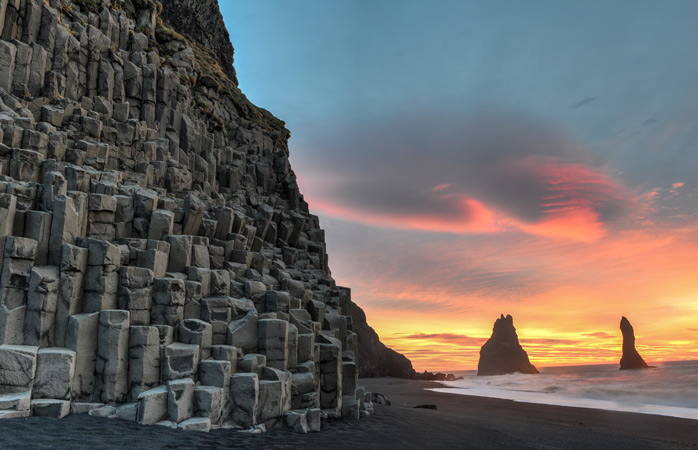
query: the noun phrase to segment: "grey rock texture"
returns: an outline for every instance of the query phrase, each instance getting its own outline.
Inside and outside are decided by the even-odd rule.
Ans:
[[[527,354],[520,344],[513,323],[512,315],[502,316],[495,321],[492,335],[488,341],[481,347],[477,376],[498,375],[516,373],[535,374],[540,373],[530,362]]]
[[[622,356],[620,362],[620,370],[637,369],[645,369],[649,367],[635,348],[635,340],[634,329],[626,317],[622,317],[620,324],[620,328],[623,337],[622,352]]]
[[[216,427],[287,426],[299,432],[318,431],[321,417],[356,416],[362,393],[355,381],[362,360],[349,290],[336,285],[329,268],[324,233],[302,196],[289,162],[285,123],[250,103],[237,87],[232,49],[216,0],[72,0],[0,0],[0,417],[57,416],[81,413],[205,432]],[[379,343],[374,333],[367,342]]]

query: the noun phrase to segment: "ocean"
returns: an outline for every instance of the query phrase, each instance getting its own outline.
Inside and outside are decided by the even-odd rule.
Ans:
[[[476,370],[454,373],[465,378],[459,381],[443,382],[445,387],[432,390],[440,392],[507,399],[523,402],[654,414],[693,419],[698,419],[698,361],[678,361],[655,364],[656,369],[620,371],[617,364],[538,368],[541,373],[537,375],[516,374],[496,376],[476,377]]]

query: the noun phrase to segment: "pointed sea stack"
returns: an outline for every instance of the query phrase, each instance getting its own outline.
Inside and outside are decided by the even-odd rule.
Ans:
[[[513,323],[513,319],[511,315],[501,316],[494,324],[492,336],[482,347],[480,351],[480,357],[477,376],[498,375],[515,373],[536,374],[540,372],[530,363],[527,353],[520,344]]]
[[[622,346],[623,353],[620,362],[620,370],[635,369],[645,369],[649,367],[635,348],[635,342],[634,329],[626,317],[622,317],[620,324],[620,328],[623,336],[623,348]]]

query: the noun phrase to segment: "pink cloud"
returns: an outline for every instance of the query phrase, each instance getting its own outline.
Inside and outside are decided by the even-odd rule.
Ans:
[[[525,177],[528,183],[541,187],[537,210],[538,218],[523,219],[505,207],[483,201],[465,192],[444,193],[445,189],[466,191],[450,183],[436,185],[428,194],[433,205],[441,205],[437,210],[422,211],[418,205],[412,210],[383,212],[357,204],[349,205],[322,195],[316,196],[311,194],[308,198],[313,210],[340,219],[373,226],[460,234],[489,233],[519,230],[532,235],[583,242],[595,242],[606,234],[604,215],[632,197],[625,188],[598,169],[579,163],[567,163],[551,157],[525,157],[507,161],[500,165],[499,176]],[[306,192],[319,192],[307,188]]]
[[[432,188],[432,191],[439,191],[447,189],[451,187],[453,185],[450,183],[446,183],[444,184],[440,184]]]

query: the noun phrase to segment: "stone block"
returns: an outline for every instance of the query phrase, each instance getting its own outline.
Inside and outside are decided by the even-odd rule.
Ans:
[[[82,239],[82,246],[88,249],[88,255],[87,266],[101,266],[106,265],[119,266],[121,259],[121,251],[118,246],[104,240],[92,239]]]
[[[285,427],[289,429],[298,433],[308,433],[310,430],[307,420],[307,410],[292,410],[284,412],[284,423]]]
[[[230,389],[231,407],[230,419],[237,425],[244,428],[248,428],[257,424],[258,405],[259,397],[259,380],[256,373],[237,373],[232,376]]]
[[[194,391],[195,383],[189,378],[185,378],[167,382],[168,398],[167,405],[169,420],[176,423],[180,423],[192,417],[194,410]]]
[[[194,417],[177,424],[177,429],[187,431],[192,431],[209,432],[212,426],[212,422],[210,418],[206,417]]]
[[[195,195],[189,192],[185,198],[184,203],[183,234],[188,235],[196,235],[200,227],[206,208],[206,204]]]
[[[297,367],[298,361],[298,330],[295,325],[289,323],[288,328],[288,358],[287,369],[293,371]]]
[[[226,343],[226,336],[228,332],[228,325],[231,319],[231,297],[212,297],[201,300],[201,319],[211,324],[212,328],[212,343],[216,345]]]
[[[193,344],[199,346],[200,356],[201,359],[207,359],[210,355],[210,351],[212,343],[212,329],[210,324],[198,319],[186,319],[179,322],[178,329],[179,342],[187,344]]]
[[[48,417],[58,419],[63,418],[70,414],[70,400],[43,399],[31,400],[31,412],[32,416],[41,417]]]
[[[358,369],[355,362],[342,362],[342,391],[345,396],[350,396],[355,397],[358,384]]]
[[[137,401],[137,414],[136,423],[143,425],[151,425],[160,422],[168,417],[168,385],[161,385],[140,394]]]
[[[24,339],[25,344],[43,347],[55,346],[55,318],[58,300],[59,278],[59,266],[32,267],[28,291],[27,314],[26,312]]]
[[[114,309],[118,307],[117,295],[119,286],[119,274],[117,266],[112,265],[96,266],[92,266],[88,265],[85,275],[84,283],[83,312],[96,312],[102,310]]]
[[[13,149],[12,158],[10,161],[10,175],[18,181],[38,183],[39,181],[40,169],[44,156],[41,152],[32,150],[20,149]]]
[[[36,371],[38,347],[33,346],[15,345],[8,345],[4,344],[0,346],[0,394],[19,393],[31,390]]]
[[[125,420],[132,422],[136,422],[137,416],[137,405],[136,401],[131,403],[123,404],[116,408],[116,416],[118,419]]]
[[[55,340],[56,346],[65,346],[67,332],[70,316],[77,314],[82,310],[83,289],[84,279],[83,271],[74,271],[62,270],[59,279],[58,298],[55,317]],[[86,260],[86,252],[84,254]]]
[[[162,251],[155,249],[150,249],[146,250],[138,251],[137,264],[138,266],[152,270],[155,278],[161,278],[165,276],[168,266],[168,254]]]
[[[215,238],[221,240],[226,240],[228,236],[232,231],[232,226],[233,228],[235,217],[233,208],[219,208],[217,215],[217,220],[215,232]]]
[[[259,351],[267,356],[267,366],[282,370],[286,370],[288,366],[288,322],[276,319],[266,319],[258,321]],[[232,345],[238,345],[232,342]]]
[[[274,381],[280,381],[282,386],[280,400],[282,413],[292,408],[292,378],[293,374],[290,372],[269,367],[265,367],[262,371],[262,375],[261,376],[263,380]]]
[[[151,214],[150,225],[148,235],[148,239],[159,240],[165,240],[173,231],[174,218],[175,216],[173,212],[167,210],[157,209]]]
[[[313,333],[312,319],[309,312],[303,309],[289,309],[290,322],[297,327],[299,334],[306,334]]]
[[[131,326],[129,329],[129,395],[132,401],[137,400],[140,394],[156,386],[160,383],[160,341],[158,329],[155,327],[143,326]]]
[[[75,372],[76,352],[65,348],[52,347],[50,348],[43,348],[38,351],[36,373],[33,385],[32,398],[45,399],[71,400],[71,388]]]
[[[2,294],[2,304],[0,304],[0,342],[4,344],[13,345],[24,345],[24,329],[26,313],[26,291],[22,289],[6,288],[0,289],[0,294]]]
[[[314,405],[307,404],[305,395],[311,393],[315,393],[318,387],[313,373],[295,373],[292,377],[292,386],[291,390],[292,400],[292,408],[296,409],[305,408]]]
[[[65,342],[65,346],[76,353],[74,369],[74,375],[72,383],[72,399],[85,400],[90,398],[94,389],[96,360],[97,354],[97,344],[99,325],[99,313],[89,313],[87,314],[79,314],[70,316],[68,324]]]
[[[345,395],[342,397],[341,408],[341,416],[345,418],[360,419],[360,414],[359,401],[356,397],[349,395]]]
[[[0,411],[29,411],[30,409],[31,391],[26,391],[24,392],[5,394],[0,394]]]
[[[5,258],[23,259],[35,260],[38,242],[36,240],[22,237],[11,236],[7,236],[5,240],[4,255]]]
[[[15,70],[15,62],[17,53],[17,49],[15,45],[9,42],[0,39],[0,87],[6,91],[4,92],[12,92],[13,74]],[[4,23],[4,13],[3,15],[0,21]]]
[[[121,403],[125,400],[128,393],[129,331],[129,312],[122,310],[102,310],[99,314],[99,322],[97,356],[95,371],[96,377],[95,398],[105,403]]]
[[[192,251],[191,266],[198,268],[210,269],[210,257],[208,247],[203,245],[192,245]]]
[[[341,369],[342,357],[341,343],[334,338],[333,340],[338,342],[316,344],[319,348],[319,359],[321,379],[320,401],[322,409],[336,410],[337,414],[341,412],[342,394],[342,367]]]
[[[16,205],[17,199],[14,195],[2,193],[0,196],[0,236],[6,237],[13,235],[13,227],[16,210]],[[4,244],[0,249],[2,254],[4,255]],[[0,262],[2,262],[2,257],[0,257]],[[0,173],[2,173],[1,169]]]
[[[45,173],[43,176],[43,192],[41,200],[43,209],[46,211],[53,211],[54,207],[54,200],[57,195],[67,195],[67,182],[64,176],[59,172],[51,171]]]
[[[35,259],[35,265],[43,266],[48,264],[48,258],[50,234],[50,230],[52,217],[51,213],[40,211],[35,211],[31,210],[26,212],[25,221],[25,236],[37,242]]]
[[[201,311],[202,287],[201,283],[187,280],[185,283],[185,294],[184,317],[187,318],[191,318],[200,319],[202,316]]]
[[[238,367],[240,371],[247,373],[261,373],[266,365],[266,356],[261,354],[251,353],[243,356],[238,362]]]
[[[258,416],[258,420],[260,423],[264,423],[274,419],[279,419],[283,414],[282,406],[283,390],[283,385],[281,381],[260,380],[259,383],[259,395]]]
[[[224,388],[206,385],[195,386],[194,394],[195,414],[198,417],[202,417],[209,418],[212,425],[221,425],[223,418],[224,396],[224,389],[227,390],[229,387]]]
[[[253,298],[266,292],[266,286],[263,282],[259,281],[251,281],[249,280],[244,282],[244,290],[245,296],[249,298]]]
[[[166,240],[171,244],[168,265],[168,272],[175,272],[186,273],[186,268],[191,265],[191,258],[193,238],[188,235],[169,235]]]
[[[232,374],[232,367],[230,361],[208,360],[202,360],[199,364],[199,380],[200,384],[208,386],[213,386],[227,389],[230,382],[230,377]]]
[[[243,318],[229,322],[226,344],[234,346],[241,349],[245,353],[256,353],[259,344],[258,321],[258,317],[256,312],[248,312]]]
[[[230,273],[226,270],[214,270],[209,273],[211,274],[210,281],[210,296],[228,296],[230,293]]]
[[[151,324],[158,325],[168,325],[173,326],[183,319],[183,315],[185,300],[185,284],[184,280],[172,278],[155,278],[153,286],[153,305],[151,309]]]
[[[185,378],[191,378],[195,377],[198,371],[199,351],[199,347],[195,345],[179,343],[173,343],[166,346],[163,351],[161,362],[161,381],[165,382]]]
[[[214,360],[223,361],[229,361],[231,364],[231,372],[235,373],[237,369],[237,359],[238,351],[236,347],[228,345],[213,345],[211,348],[211,355]]]
[[[288,292],[276,291],[267,291],[265,295],[265,312],[282,312],[289,313],[290,296]]]
[[[54,265],[60,265],[62,256],[63,244],[76,244],[76,239],[80,234],[80,219],[72,198],[62,195],[54,197],[54,203],[53,216],[51,225],[49,249],[49,264]]]
[[[307,420],[309,428],[311,432],[321,432],[321,413],[322,413],[320,408],[309,408],[307,411]]]

